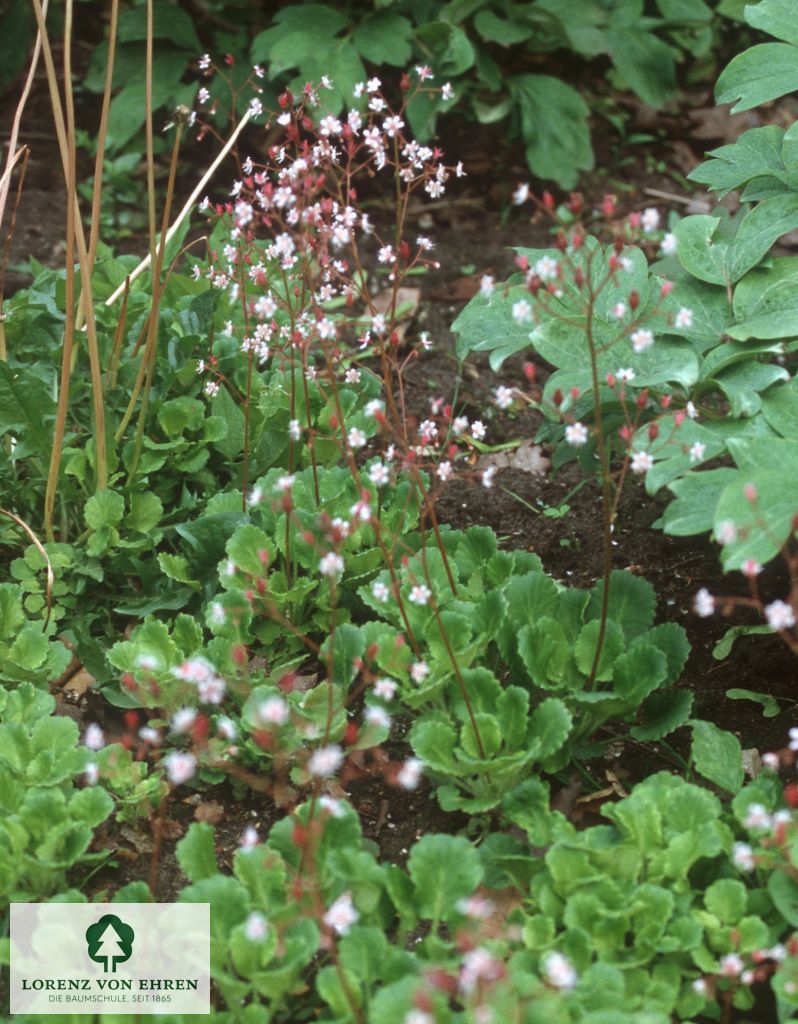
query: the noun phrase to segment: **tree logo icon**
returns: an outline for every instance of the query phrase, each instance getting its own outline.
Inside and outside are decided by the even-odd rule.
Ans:
[[[85,935],[88,953],[91,960],[102,964],[106,973],[114,973],[118,964],[126,961],[131,957],[135,934],[133,929],[114,914],[106,914],[88,928]]]

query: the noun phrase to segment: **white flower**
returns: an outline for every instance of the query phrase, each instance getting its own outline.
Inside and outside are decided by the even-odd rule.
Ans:
[[[689,450],[689,458],[691,463],[699,462],[703,459],[706,449],[706,445],[700,442],[695,442]]]
[[[319,806],[330,814],[333,818],[340,818],[344,817],[346,813],[344,801],[336,799],[327,794],[323,794],[319,799]]]
[[[152,745],[158,745],[160,742],[160,734],[156,729],[150,726],[144,726],[139,729],[138,735],[141,740]]]
[[[764,766],[773,771],[777,771],[780,766],[780,759],[777,753],[770,752],[762,754],[762,762]],[[791,744],[791,749],[798,749],[798,742],[794,748]],[[798,730],[795,731],[798,735]]]
[[[254,910],[247,918],[244,929],[247,939],[253,942],[258,942],[264,939],[268,933],[268,925],[264,915]]]
[[[495,280],[493,276],[486,274],[480,279],[480,293],[485,297],[492,295],[495,289]]]
[[[430,670],[426,662],[420,661],[422,662],[416,662],[411,666],[410,673],[413,680],[418,683],[423,682],[429,674]]]
[[[633,349],[637,353],[641,353],[653,345],[654,341],[654,336],[650,330],[641,328],[632,333],[630,337]]]
[[[495,391],[495,403],[500,409],[505,410],[509,408],[513,403],[513,389],[505,386],[499,386]]]
[[[650,453],[643,451],[633,452],[631,463],[631,468],[634,473],[639,474],[646,473],[654,464],[654,460]]]
[[[521,205],[526,202],[529,197],[530,189],[529,183],[523,183],[518,185],[513,193],[512,200],[515,205]]]
[[[164,763],[168,777],[171,783],[175,785],[180,785],[186,782],[194,776],[197,767],[197,763],[195,757],[189,753],[174,751],[165,758]]]
[[[378,254],[378,262],[385,264],[390,263],[394,260],[394,251],[392,245],[385,245],[380,248]]]
[[[575,987],[578,979],[577,973],[569,959],[559,952],[552,952],[545,959],[543,963],[543,972],[548,983],[557,989],[571,989]]]
[[[664,236],[660,245],[660,252],[664,255],[671,255],[675,253],[677,248],[677,240],[675,234],[668,232]]]
[[[425,584],[420,584],[412,587],[409,596],[410,602],[421,606],[426,605],[429,601],[432,595],[431,591]]]
[[[96,751],[102,749],[106,744],[104,733],[100,726],[95,723],[92,723],[87,726],[84,738],[84,744],[88,749]]]
[[[288,720],[289,712],[289,708],[287,702],[278,696],[271,696],[257,706],[255,710],[254,717],[258,725],[283,725]]]
[[[382,463],[374,463],[369,470],[369,477],[372,483],[379,487],[389,484],[390,479],[390,472],[388,467]]]
[[[208,381],[205,385],[204,390],[205,394],[209,397],[213,398],[217,395],[220,389],[220,385],[215,381]]]
[[[761,829],[768,829],[772,827],[773,821],[771,816],[763,804],[757,803],[751,803],[747,809],[743,824],[748,830]]]
[[[363,431],[356,427],[351,427],[348,433],[348,442],[351,448],[358,449],[366,445],[367,439]]]
[[[472,992],[480,980],[490,981],[498,977],[501,967],[500,963],[492,953],[483,947],[477,947],[466,952],[463,957],[463,964],[460,974],[460,982],[462,989],[466,992]]]
[[[218,720],[216,724],[217,734],[222,738],[229,741],[233,741],[236,737],[237,731],[235,724],[230,718],[224,716]]]
[[[383,708],[375,705],[369,705],[364,712],[364,719],[367,724],[380,728],[389,728],[391,724],[391,717]]]
[[[693,323],[693,312],[690,308],[682,307],[678,311],[674,320],[674,324],[677,329],[687,329],[691,327]]]
[[[630,382],[634,380],[635,376],[634,370],[630,368],[619,368],[616,373],[616,377],[619,381]]]
[[[436,474],[441,481],[445,481],[449,479],[452,473],[452,466],[450,461],[444,461],[437,466]]]
[[[412,790],[417,788],[423,773],[423,763],[419,758],[411,757],[405,761],[402,767],[397,774],[397,781],[401,787],[408,790]]]
[[[693,402],[692,401],[688,401],[685,407],[686,412],[688,417],[693,420],[698,419],[698,412]]]
[[[708,988],[706,981],[702,978],[698,978],[691,983],[691,987],[694,992],[701,995],[706,995]]]
[[[301,426],[299,420],[293,418],[289,423],[289,436],[292,441],[299,441],[301,438]]]
[[[408,1012],[403,1019],[403,1024],[435,1024],[435,1020],[430,1014],[418,1009],[413,1009]]]
[[[625,303],[621,302],[617,302],[612,309],[610,315],[615,319],[620,319],[624,316],[627,311],[627,307]]]
[[[796,621],[794,612],[792,606],[781,600],[776,600],[764,608],[765,614],[769,626],[775,631],[781,630],[793,627]]]
[[[99,766],[94,762],[88,762],[84,769],[84,774],[87,785],[96,785],[99,780]]]
[[[374,684],[373,688],[375,696],[387,701],[391,701],[394,697],[397,690],[398,684],[393,680],[386,678],[379,678]]]
[[[730,520],[724,520],[717,524],[715,531],[715,537],[720,544],[725,545],[734,543],[738,535],[736,525]]]
[[[493,487],[493,481],[496,471],[496,465],[489,467],[482,472],[482,484],[484,488],[489,489]]]
[[[320,559],[319,570],[323,575],[334,578],[344,571],[344,559],[338,554],[334,552],[329,552]]]
[[[372,596],[381,603],[387,603],[390,596],[390,591],[388,586],[383,582],[378,580],[373,583],[371,588]]]
[[[732,860],[735,866],[742,872],[750,872],[754,870],[755,866],[755,862],[751,846],[741,842],[734,843],[732,854]]]
[[[559,266],[557,260],[549,256],[544,256],[537,260],[534,266],[535,273],[543,280],[554,280],[558,275]]]
[[[343,762],[343,752],[340,746],[333,744],[315,750],[308,761],[307,768],[312,775],[319,777],[330,777],[336,772]]]
[[[248,850],[254,848],[260,841],[257,830],[254,826],[250,825],[245,828],[245,829],[239,842],[239,848],[243,850]]]
[[[514,303],[512,307],[512,315],[513,319],[520,323],[530,321],[532,316],[532,308],[530,304],[527,300],[523,299]]]
[[[174,733],[187,733],[193,726],[196,720],[197,712],[195,708],[182,708],[175,712],[171,720],[171,728]]]
[[[709,617],[714,613],[715,607],[715,600],[707,588],[701,588],[694,597],[693,606],[695,613],[701,617]]]
[[[730,953],[721,958],[719,968],[720,973],[727,977],[736,977],[740,975],[744,968],[744,963],[741,957],[735,953]]]
[[[359,915],[353,904],[350,892],[345,892],[330,906],[323,918],[325,924],[339,935],[345,935],[358,920]]]
[[[486,428],[482,421],[478,420],[471,423],[471,436],[476,440],[482,440],[486,435]]]
[[[565,438],[568,443],[575,446],[581,446],[587,443],[589,435],[588,428],[580,422],[568,425],[565,429]]]
[[[641,217],[641,224],[645,232],[650,233],[654,231],[659,227],[660,221],[660,215],[657,209],[653,208],[647,208],[643,210]]]
[[[263,492],[261,487],[256,485],[250,492],[247,498],[247,505],[250,507],[257,506],[263,499]]]

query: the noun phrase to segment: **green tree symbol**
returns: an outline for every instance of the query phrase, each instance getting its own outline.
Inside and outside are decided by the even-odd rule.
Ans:
[[[114,914],[106,914],[87,929],[85,936],[90,959],[103,965],[105,972],[115,972],[118,964],[127,961],[131,956],[135,934],[133,929]]]

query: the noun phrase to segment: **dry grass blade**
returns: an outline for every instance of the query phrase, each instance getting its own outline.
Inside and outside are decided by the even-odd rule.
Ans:
[[[46,549],[34,531],[27,523],[14,513],[0,507],[0,515],[7,517],[23,529],[44,559],[46,568],[46,601],[47,613],[42,626],[43,632],[47,628],[52,614],[53,596],[53,590],[55,579],[53,568]]]

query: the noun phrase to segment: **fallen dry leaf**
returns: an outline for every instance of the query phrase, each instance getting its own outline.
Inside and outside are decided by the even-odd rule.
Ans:
[[[78,671],[73,674],[63,686],[63,690],[78,696],[82,695],[95,684],[96,680],[83,666]]]
[[[399,287],[396,294],[396,311],[400,321],[395,329],[400,342],[404,339],[407,327],[417,311],[419,305],[421,292],[419,288],[405,287]],[[377,313],[387,314],[390,309],[393,297],[393,289],[388,287],[372,298],[372,303]]]
[[[218,824],[225,817],[225,809],[221,804],[215,801],[203,801],[195,808],[194,815],[195,820],[199,822],[205,822],[212,825]]]

